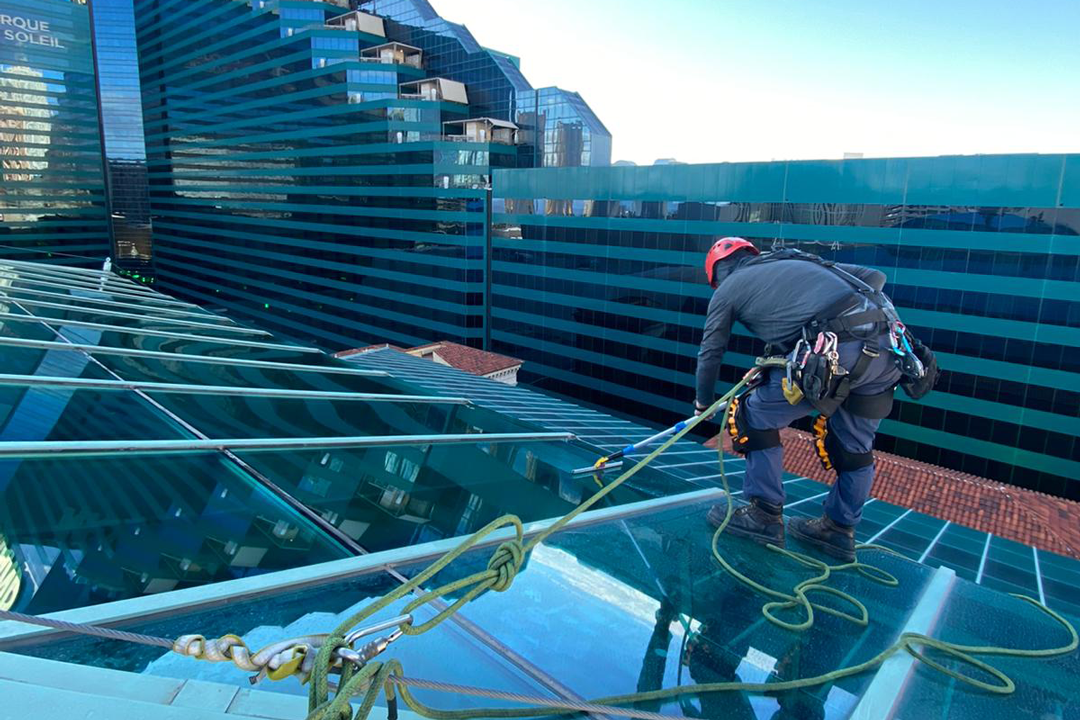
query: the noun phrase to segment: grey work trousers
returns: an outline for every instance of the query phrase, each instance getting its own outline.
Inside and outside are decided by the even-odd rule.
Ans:
[[[782,387],[783,371],[775,368],[769,370],[767,381],[750,393],[743,405],[746,420],[751,428],[758,430],[782,429],[796,420],[814,413],[814,408],[805,400],[793,406],[784,398]],[[874,474],[874,464],[859,469],[840,472],[824,503],[824,512],[837,524],[854,527],[861,519],[862,509],[869,495]],[[756,497],[770,504],[783,505],[785,497],[782,476],[783,447],[777,447],[747,452],[743,494],[748,498]],[[828,420],[828,429],[849,453],[864,453],[872,451],[875,434],[881,421],[856,416],[841,407]],[[865,372],[851,387],[852,394],[861,395],[878,394],[897,384],[901,374],[886,349],[870,363]],[[839,345],[840,364],[849,371],[858,359],[864,344],[860,341],[846,341]],[[878,347],[889,348],[888,338],[883,335]]]

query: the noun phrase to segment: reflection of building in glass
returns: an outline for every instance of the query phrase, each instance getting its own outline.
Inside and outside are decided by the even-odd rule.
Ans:
[[[739,235],[754,239],[764,249],[796,247],[836,260],[881,268],[891,279],[887,288],[908,323],[938,354],[946,371],[938,391],[917,404],[900,396],[892,415],[882,426],[881,449],[1069,498],[1080,496],[1080,425],[1077,421],[1080,337],[1073,330],[1080,321],[1076,241],[1080,234],[1080,198],[1072,189],[1080,162],[1075,155],[828,161],[597,168],[584,175],[571,169],[500,171],[494,177],[492,348],[523,359],[525,380],[640,417],[662,408],[673,419],[684,414],[690,396],[702,323],[710,293],[700,268],[701,256],[718,235]],[[729,352],[725,381],[734,381],[763,349],[737,330]]]
[[[9,610],[13,607],[18,596],[21,584],[20,572],[16,565],[14,553],[9,549],[4,538],[0,535],[0,609]]]
[[[32,3],[0,1],[0,12],[11,21],[11,28],[27,27],[33,30],[0,34],[0,158],[3,180],[0,193],[0,256],[78,264],[88,261],[61,253],[104,259],[109,253],[105,201],[88,9],[84,4],[59,0],[42,0]]]

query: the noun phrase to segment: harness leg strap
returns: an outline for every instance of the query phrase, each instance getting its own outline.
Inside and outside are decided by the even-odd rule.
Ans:
[[[841,472],[857,470],[870,465],[874,462],[872,451],[863,453],[854,453],[847,451],[833,433],[828,433],[825,438],[824,443],[828,453],[837,472]]]
[[[746,414],[739,400],[739,398],[731,401],[731,409],[728,416],[728,424],[727,431],[732,440],[732,446],[735,451],[744,454],[748,452],[767,449],[782,445],[779,429],[759,430],[750,427],[746,419]]]
[[[814,424],[814,448],[822,465],[825,470],[834,470],[838,472],[853,471],[869,466],[874,463],[873,452],[855,453],[847,451],[833,433],[829,432],[827,424],[828,418],[822,415],[818,417]]]

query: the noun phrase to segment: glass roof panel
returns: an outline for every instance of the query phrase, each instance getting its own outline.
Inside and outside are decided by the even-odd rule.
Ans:
[[[8,459],[0,461],[0,552],[11,559],[18,588],[12,609],[34,615],[340,558],[347,553],[216,452],[165,457],[107,457]]]
[[[3,374],[18,375],[36,375],[75,378],[98,379],[109,379],[110,375],[88,359],[85,355],[64,350],[47,350],[7,345],[0,340],[0,364]]]
[[[1017,682],[1017,691],[1005,697],[978,691],[918,663],[903,696],[897,717],[946,717],[952,720],[1002,720],[1016,718],[1073,718],[1080,705],[1080,653],[1074,652],[1063,656],[1040,659],[999,656],[979,656]],[[1069,642],[1066,631],[1036,607],[1003,593],[961,581],[952,589],[933,637],[968,645],[1034,649],[1060,647]],[[994,679],[939,653],[930,653],[933,659],[951,669],[991,683]],[[1068,619],[1076,626],[1080,626],[1080,616],[1074,613]]]
[[[99,353],[93,356],[101,363],[127,380],[136,381],[240,386],[341,392],[390,393],[414,393],[416,389],[392,378],[310,371],[298,371],[252,366],[218,364],[174,358],[149,358]],[[318,356],[295,357],[292,364],[319,367]],[[250,350],[237,357],[256,360]],[[271,359],[267,362],[290,362],[290,360]]]
[[[594,475],[573,476],[570,470],[591,465],[596,456],[572,444],[563,442],[520,442],[494,444],[417,446],[318,451],[237,452],[238,456],[281,488],[323,516],[367,550],[376,551],[470,533],[505,513],[514,513],[527,522],[565,514],[599,488]],[[599,508],[692,490],[693,486],[645,469],[606,498]]]
[[[309,590],[276,595],[272,604],[256,601],[233,603],[210,610],[157,621],[140,625],[143,632],[169,637],[196,631],[210,637],[237,632],[253,649],[283,638],[325,632],[349,615],[396,587],[397,581],[384,572],[373,572],[335,584],[333,596],[320,597],[315,605]],[[466,685],[482,677],[486,687],[512,692],[553,697],[543,686],[528,678],[493,649],[451,622],[443,624],[430,633],[395,644],[392,652],[413,672]],[[198,662],[150,647],[93,638],[77,638],[43,645],[18,647],[13,651],[70,662],[95,665],[147,674],[246,685],[246,674],[229,665]],[[422,702],[441,703],[444,707],[508,706],[502,701],[451,696],[420,690],[415,693]],[[308,688],[290,679],[280,682],[261,682],[259,690],[306,695]],[[400,615],[401,602],[373,615],[372,623]],[[428,619],[432,613],[423,609],[415,615],[418,622]]]
[[[164,440],[191,437],[178,426],[132,391],[105,391],[51,387],[25,387],[0,384],[0,442],[19,442],[96,440]]]
[[[0,301],[0,313],[7,313],[12,317],[0,316],[0,336],[5,337],[36,340],[56,340],[55,333],[42,323],[23,319],[30,317],[20,309]]]
[[[837,573],[828,585],[858,597],[868,608],[873,620],[867,628],[818,612],[812,629],[797,634],[768,623],[761,612],[768,600],[734,579],[713,560],[710,544],[713,529],[703,520],[710,503],[700,503],[558,533],[535,551],[506,599],[490,593],[467,606],[465,616],[586,698],[699,683],[732,681],[763,682],[809,677],[869,659],[892,644],[933,573],[930,568],[881,553],[865,553],[863,559],[895,575],[901,584],[893,589],[851,573]],[[651,708],[660,712],[712,718],[769,717],[780,710],[792,717],[846,717],[871,678],[870,673],[825,687],[760,698],[741,693],[704,695]],[[723,536],[718,547],[732,565],[770,587],[786,591],[817,573],[744,540]],[[471,552],[472,563],[464,563],[438,579],[441,583],[477,570],[491,551]],[[580,668],[604,666],[604,673],[576,672],[565,667],[568,657]],[[847,611],[852,609],[820,593],[813,600]],[[799,612],[791,611],[780,616],[793,622],[803,618]],[[790,549],[807,552],[793,542]]]
[[[819,612],[811,629],[794,633],[769,624],[760,612],[767,598],[738,583],[713,561],[710,549],[711,530],[703,520],[709,503],[698,502],[576,527],[553,536],[533,552],[509,592],[485,594],[460,611],[497,649],[510,648],[532,667],[586,698],[703,682],[768,682],[814,676],[866,660],[892,644],[911,619],[916,605],[941,606],[932,635],[956,642],[1026,648],[1059,647],[1069,640],[1060,626],[1026,603],[959,579],[943,592],[932,582],[933,568],[878,552],[863,552],[860,558],[893,574],[900,582],[895,588],[875,583],[850,571],[835,573],[828,585],[854,595],[867,606],[870,622],[866,628]],[[1080,688],[1072,681],[1080,670],[1080,655],[1046,659],[1017,659],[981,656],[1016,681],[1017,692],[1004,697],[970,689],[917,664],[913,678],[901,691],[899,717],[947,716],[964,718],[1063,717],[1080,701]],[[169,637],[192,632],[249,634],[253,645],[332,627],[345,607],[393,587],[385,575],[374,571],[364,576],[236,602],[214,610],[177,614],[167,619],[127,624],[124,628]],[[706,695],[651,705],[645,709],[696,718],[848,718],[867,693],[875,670],[830,684],[765,696],[737,692]],[[237,671],[175,657],[160,659],[161,651],[80,638],[15,648],[16,652],[182,678],[193,677],[243,684]],[[470,638],[446,645],[445,625],[430,636],[402,639],[388,653],[403,661],[406,675],[493,688],[505,687],[505,675],[472,658],[475,645]],[[786,590],[815,573],[745,540],[721,537],[719,548],[732,564],[770,587]],[[486,566],[492,547],[472,551],[434,580],[434,584],[456,579]],[[446,693],[423,698],[438,707],[460,707],[472,701]],[[300,684],[289,681],[264,688],[302,694]],[[407,576],[429,565],[427,561],[394,566]],[[840,609],[835,598],[819,594],[815,600]],[[451,652],[462,662],[439,661]],[[814,554],[794,541],[789,548]]]
[[[186,333],[226,339],[247,340],[270,339],[268,334],[249,330],[240,326],[228,325],[199,319],[158,314],[140,309],[96,308],[83,303],[84,307],[54,307],[71,304],[60,302],[28,302],[20,300],[19,304],[32,314],[54,325],[62,324],[63,320],[113,325],[127,328]],[[77,298],[73,302],[82,303]]]

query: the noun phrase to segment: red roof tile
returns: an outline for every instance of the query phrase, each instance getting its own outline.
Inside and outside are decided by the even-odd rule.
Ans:
[[[468,373],[483,376],[522,365],[523,361],[518,359],[448,341],[444,341],[411,348],[408,352],[417,356],[424,352],[433,352],[451,366]]]
[[[384,349],[390,349],[418,356],[433,352],[450,366],[471,374],[483,376],[520,366],[524,363],[518,359],[448,341],[442,341],[407,349],[385,343],[341,351],[332,355],[337,358],[343,358],[369,351]]]
[[[875,451],[876,472],[871,494],[881,500],[945,520],[1059,554],[1080,558],[1080,503],[1017,487],[888,453]],[[830,484],[835,481],[835,473],[823,469],[814,450],[812,436],[808,433],[788,428],[781,431],[784,450],[784,468],[789,472]],[[716,437],[705,444],[715,447]]]

